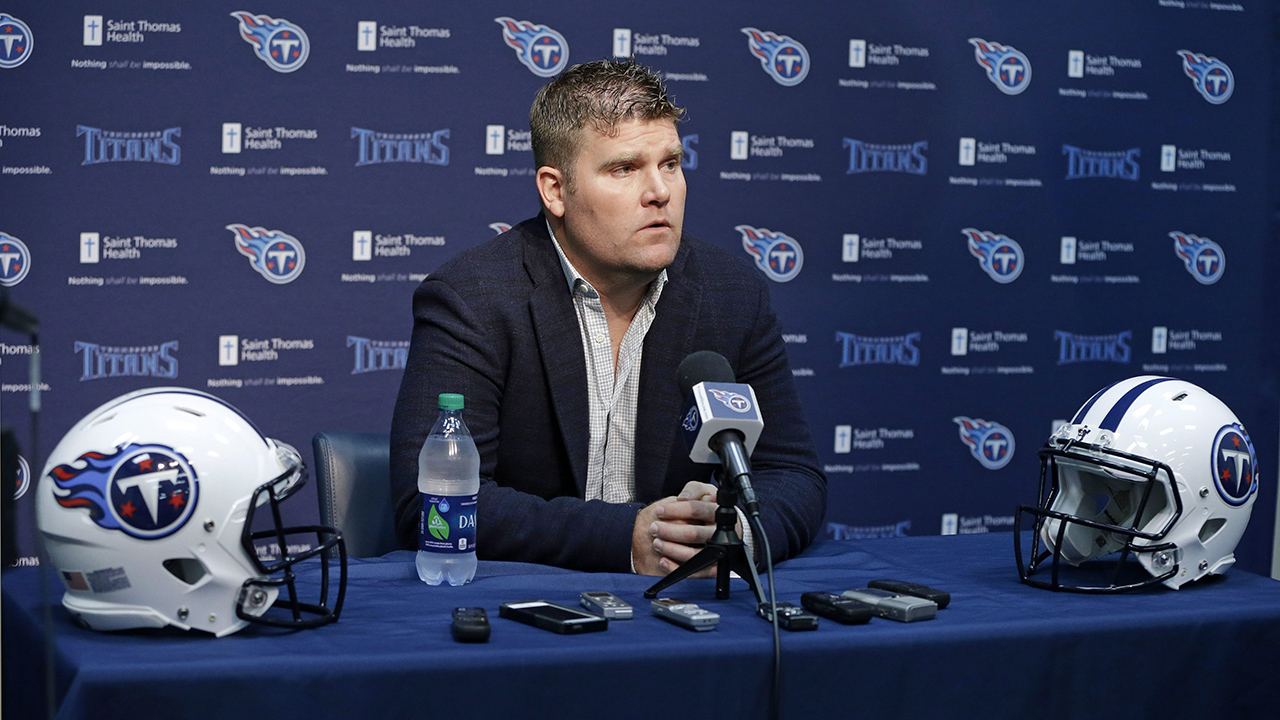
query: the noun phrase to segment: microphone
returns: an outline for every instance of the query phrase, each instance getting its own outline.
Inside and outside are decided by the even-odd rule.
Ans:
[[[749,458],[764,425],[755,394],[750,385],[738,383],[728,362],[722,355],[712,351],[699,351],[688,356],[680,364],[678,374],[681,390],[688,399],[682,425],[693,463],[722,464],[726,477],[738,485],[748,515],[759,517],[759,504],[751,482]]]

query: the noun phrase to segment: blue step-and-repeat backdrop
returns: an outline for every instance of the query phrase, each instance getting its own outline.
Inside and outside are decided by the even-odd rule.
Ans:
[[[807,8],[757,0],[706,5],[662,0],[640,3],[200,2],[105,0],[95,3],[10,2],[0,12],[0,283],[42,322],[41,458],[80,416],[113,396],[147,386],[180,385],[215,393],[248,413],[264,431],[304,450],[322,428],[387,432],[411,330],[410,293],[441,262],[537,212],[527,114],[535,90],[570,63],[629,56],[660,71],[689,118],[681,126],[689,191],[686,230],[741,254],[770,279],[795,375],[831,486],[825,536],[843,538],[1010,531],[1016,504],[1035,501],[1039,467],[1035,449],[1095,391],[1127,375],[1168,374],[1200,384],[1226,401],[1252,432],[1266,479],[1238,557],[1247,570],[1269,572],[1277,461],[1277,329],[1267,192],[1272,56],[1271,3],[1149,0],[1025,4],[1011,0],[826,3]],[[9,330],[0,337],[3,420],[28,444],[28,339]],[[23,563],[35,562],[31,491],[17,488]],[[297,520],[313,521],[318,510],[311,499],[291,502]]]

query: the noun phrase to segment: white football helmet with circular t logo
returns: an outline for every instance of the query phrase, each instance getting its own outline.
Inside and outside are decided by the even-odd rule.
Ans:
[[[1258,487],[1257,458],[1250,436],[1230,409],[1214,395],[1189,382],[1164,377],[1144,376],[1123,380],[1096,393],[1069,422],[1054,432],[1040,453],[1042,463],[1039,506],[1019,506],[1015,532],[1017,562],[1023,582],[1042,588],[1091,592],[1126,590],[1161,583],[1172,589],[1207,576],[1224,574],[1235,561],[1234,551],[1248,523]],[[1030,564],[1024,563],[1020,537],[1024,513],[1034,518]],[[1062,561],[1082,571],[1092,567],[1100,571],[1097,575],[1061,567]],[[1134,558],[1144,572],[1132,572]],[[1116,562],[1085,564],[1105,558]]]
[[[51,560],[67,588],[62,604],[83,624],[97,630],[175,626],[225,636],[253,623],[295,628],[317,626],[338,619],[347,582],[345,546],[337,529],[321,526],[281,528],[279,505],[305,483],[305,466],[294,448],[266,437],[237,409],[209,394],[178,388],[157,388],[127,394],[100,406],[75,425],[55,448],[37,485],[36,517]],[[319,603],[298,601],[295,564],[320,556]],[[329,607],[330,554],[339,560],[336,601]],[[254,541],[275,541],[278,559],[260,560]],[[290,546],[311,548],[294,553]]]

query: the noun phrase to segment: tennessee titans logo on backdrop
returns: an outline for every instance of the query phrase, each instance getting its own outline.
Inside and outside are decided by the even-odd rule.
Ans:
[[[520,62],[537,76],[547,78],[555,76],[567,66],[569,53],[567,42],[562,34],[546,26],[526,21],[518,21],[508,17],[499,17],[494,20],[503,27],[503,38],[506,44],[515,51]]]
[[[285,73],[296,71],[306,62],[309,54],[309,40],[305,32],[298,26],[286,20],[272,18],[265,15],[256,15],[242,11],[237,11],[230,14],[238,20],[242,39],[253,46],[259,58],[275,71]]]
[[[1216,58],[1185,50],[1178,50],[1178,55],[1182,58],[1184,72],[1191,78],[1196,89],[1211,104],[1221,104],[1226,102],[1234,91],[1234,79],[1229,67]]]
[[[29,465],[25,458],[19,455],[17,458],[18,462],[18,474],[15,481],[14,500],[19,499],[24,496],[30,486],[30,472]]]
[[[983,270],[995,281],[1002,284],[1010,283],[1017,279],[1024,267],[1024,255],[1019,243],[1003,235],[967,227],[961,231],[968,238],[968,247],[971,254],[978,259]]]
[[[810,66],[810,59],[806,49],[802,44],[787,36],[747,27],[740,30],[748,36],[750,52],[759,59],[764,70],[778,83],[785,86],[795,86],[802,82],[808,74]]]
[[[232,224],[225,227],[233,232],[237,250],[243,255],[249,258],[254,269],[266,279],[275,284],[286,284],[293,281],[301,274],[306,260],[304,248],[298,240],[287,234],[277,230],[267,230],[261,227],[249,227],[239,224]]]
[[[27,246],[20,240],[6,233],[0,232],[0,286],[9,287],[16,285],[24,279],[29,271],[31,256]]]
[[[0,13],[0,68],[14,68],[24,63],[30,56],[33,44],[31,30],[25,23],[6,13]]]
[[[183,527],[192,515],[198,500],[198,485],[195,472],[185,457],[170,447],[132,443],[109,454],[92,451],[85,453],[72,463],[58,465],[49,472],[54,482],[54,500],[63,508],[88,510],[90,519],[99,526],[111,530],[119,530],[133,537],[148,540],[168,536]]]
[[[747,253],[753,256],[757,265],[769,278],[778,282],[788,282],[798,275],[803,265],[803,252],[799,243],[784,233],[772,231],[747,225],[739,225],[734,228],[742,234],[743,246]]]
[[[512,226],[508,223],[500,222],[497,222],[488,224],[488,227],[498,234],[504,233],[510,230]]]
[[[732,410],[739,413],[747,413],[751,408],[751,404],[749,399],[738,393],[716,389],[708,388],[708,391],[720,402]]]
[[[1258,489],[1257,477],[1257,461],[1255,449],[1247,432],[1240,424],[1231,424],[1220,429],[1215,439],[1212,464],[1215,484],[1224,501],[1234,506],[1243,505]]]
[[[1225,253],[1219,244],[1209,239],[1174,231],[1168,235],[1175,239],[1175,252],[1183,262],[1186,268],[1199,283],[1207,285],[1216,283],[1222,276],[1225,270]]]
[[[1031,79],[1031,65],[1026,55],[1011,47],[977,38],[970,38],[969,42],[974,45],[976,61],[986,70],[988,78],[1002,92],[1009,95],[1016,95],[1026,90]]]
[[[1008,428],[998,423],[958,416],[952,419],[959,427],[959,435],[962,442],[969,447],[971,455],[988,469],[997,470],[1007,465],[1014,455],[1015,443],[1013,435]]]

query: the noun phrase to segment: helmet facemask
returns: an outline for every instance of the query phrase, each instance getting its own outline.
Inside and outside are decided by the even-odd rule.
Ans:
[[[1159,583],[1177,574],[1177,548],[1164,539],[1184,510],[1169,465],[1095,444],[1054,437],[1041,450],[1040,504],[1036,507],[1019,506],[1015,522],[1015,546],[1020,576],[1028,584],[1049,589],[1083,592],[1115,592]],[[1102,561],[1092,569],[1107,568],[1111,578],[1083,579],[1091,573],[1066,573],[1083,582],[1064,583],[1062,562],[1074,569],[1093,561]],[[1025,563],[1021,547],[1022,513],[1033,517],[1031,563]],[[1050,581],[1032,578],[1050,560]],[[1142,577],[1132,577],[1143,569]],[[1141,563],[1129,562],[1136,557]]]
[[[260,577],[246,579],[236,603],[236,616],[248,622],[270,626],[300,629],[320,626],[337,620],[342,608],[345,593],[347,562],[344,540],[335,528],[320,525],[284,527],[280,507],[281,503],[296,493],[306,483],[306,468],[297,451],[275,440],[276,452],[284,471],[255,490],[248,504],[240,542]],[[318,603],[308,603],[299,599],[294,566],[315,557],[320,557],[320,583]],[[329,606],[331,563],[336,553],[338,563],[338,589],[332,607]],[[274,541],[276,553],[263,553],[278,559],[264,560],[260,555],[258,541]],[[305,548],[295,553],[292,548]]]

